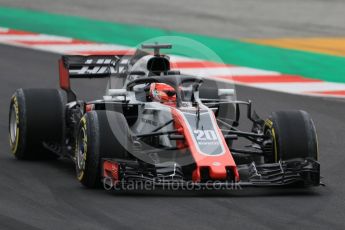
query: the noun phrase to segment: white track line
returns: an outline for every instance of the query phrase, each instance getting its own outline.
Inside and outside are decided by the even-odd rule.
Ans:
[[[8,28],[0,27],[0,32],[3,33],[8,32],[10,30]]]
[[[277,83],[266,83],[244,84],[247,85],[252,86],[258,88],[267,89],[277,91],[296,93],[310,92],[317,91],[340,91],[345,90],[345,84],[341,83],[321,82],[304,82],[302,83],[283,83],[285,84]]]
[[[12,35],[0,34],[0,41],[40,41],[58,41],[69,42],[73,40],[72,38],[62,37],[58,36],[44,35]]]
[[[178,68],[180,69],[182,73],[191,75],[193,74],[202,77],[219,76],[217,77],[226,76],[280,76],[281,74],[277,72],[273,71],[268,71],[251,68],[243,67],[216,67],[214,68]]]

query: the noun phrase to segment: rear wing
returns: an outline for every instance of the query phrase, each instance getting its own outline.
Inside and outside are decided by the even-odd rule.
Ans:
[[[108,55],[104,56],[96,55],[83,56],[75,55],[64,55],[59,61],[59,71],[60,87],[67,92],[68,102],[76,100],[76,95],[72,90],[70,84],[70,78],[103,78],[108,77],[121,71],[120,59],[124,56],[118,56]]]

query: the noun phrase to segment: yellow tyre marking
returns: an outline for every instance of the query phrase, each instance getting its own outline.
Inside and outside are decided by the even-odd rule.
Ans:
[[[77,178],[80,182],[83,178],[84,176],[84,171],[81,171],[78,176]]]
[[[87,123],[85,116],[83,116],[80,122],[81,122],[82,128],[83,130],[84,128],[84,132],[85,134],[83,139],[84,151],[84,164],[86,163],[87,155],[87,128],[86,121]],[[80,182],[83,178],[85,174],[85,172],[84,174],[85,166],[81,171],[77,177],[77,178]],[[77,145],[76,148],[76,154],[78,154],[78,152],[77,152],[79,147]]]
[[[276,163],[278,160],[278,155],[277,146],[277,142],[274,128],[271,129],[273,139],[274,141],[274,150],[275,148],[274,155],[274,159]]]
[[[265,122],[265,125],[270,129],[272,137],[273,137],[274,147],[274,161],[277,162],[278,160],[278,156],[277,141],[275,131],[273,127],[273,122],[271,120],[267,119]]]
[[[318,137],[315,126],[314,127],[315,131],[316,145],[317,151],[316,160],[320,159],[319,158],[319,148]]]
[[[267,119],[265,122],[266,125],[271,129],[273,125],[273,122],[272,121]]]
[[[16,122],[17,126],[16,131],[16,139],[14,143],[13,144],[10,136],[10,141],[11,151],[15,156],[18,148],[19,140],[19,110],[18,101],[16,96],[14,96],[10,99],[13,100],[13,105],[15,110]]]

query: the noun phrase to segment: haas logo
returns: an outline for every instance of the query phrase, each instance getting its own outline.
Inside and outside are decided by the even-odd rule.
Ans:
[[[84,66],[79,70],[76,71],[75,74],[82,74],[80,75],[87,74],[105,74],[110,72],[111,73],[116,73],[112,59],[96,59],[98,60],[92,59],[87,59],[84,63],[89,65],[94,63],[99,65],[104,64],[104,66]]]

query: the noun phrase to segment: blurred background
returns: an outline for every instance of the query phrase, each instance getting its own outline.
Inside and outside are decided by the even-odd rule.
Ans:
[[[109,21],[137,24],[187,32],[197,33],[224,38],[266,38],[344,36],[345,26],[345,17],[343,11],[345,7],[345,2],[341,0],[292,0],[288,1],[280,0],[215,0],[211,1],[199,0],[170,1],[166,0],[101,0],[95,1],[87,0],[0,0],[1,6],[17,7],[71,15],[82,16]]]

